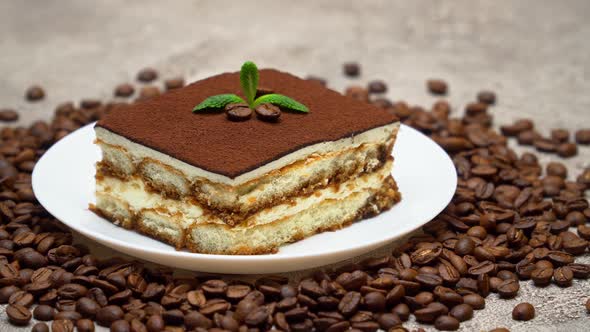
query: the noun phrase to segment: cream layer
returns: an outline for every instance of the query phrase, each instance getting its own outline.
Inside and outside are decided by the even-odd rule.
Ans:
[[[120,202],[124,202],[128,206],[132,213],[136,213],[146,210],[156,211],[162,214],[178,216],[182,221],[182,226],[186,227],[194,223],[217,224],[227,224],[213,213],[209,213],[198,204],[182,200],[168,199],[155,192],[147,190],[143,181],[136,178],[131,178],[126,181],[113,177],[105,176],[97,178],[97,196],[107,196]],[[342,199],[356,193],[376,190],[381,187],[385,178],[389,176],[391,172],[392,161],[388,161],[382,168],[375,172],[362,175],[339,184],[332,185],[316,191],[309,195],[294,197],[277,205],[271,206],[263,209],[246,218],[243,222],[232,228],[248,228],[269,223],[299,213],[316,205],[325,200],[335,200]]]

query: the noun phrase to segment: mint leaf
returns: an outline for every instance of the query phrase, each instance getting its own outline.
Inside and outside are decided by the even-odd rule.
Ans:
[[[253,108],[261,104],[266,103],[270,103],[280,107],[285,108],[296,111],[305,112],[306,114],[310,110],[304,105],[289,97],[283,95],[277,94],[268,94],[259,97],[254,101]]]
[[[247,61],[242,65],[240,73],[240,81],[243,92],[246,97],[248,104],[252,107],[256,93],[258,85],[259,77],[257,66],[251,61]]]
[[[231,103],[244,103],[244,100],[240,97],[234,94],[221,94],[206,98],[206,99],[196,106],[194,107],[193,112],[197,112],[208,109],[216,109],[223,108],[227,105]]]

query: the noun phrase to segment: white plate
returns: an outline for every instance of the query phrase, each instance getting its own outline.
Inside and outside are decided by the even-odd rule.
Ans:
[[[455,190],[457,181],[454,165],[446,153],[434,142],[419,132],[402,124],[393,153],[395,158],[393,174],[402,194],[402,200],[390,210],[368,220],[361,221],[341,230],[319,234],[298,242],[284,246],[275,254],[251,256],[213,255],[177,251],[171,246],[134,232],[118,227],[89,211],[88,206],[94,200],[95,180],[95,164],[100,158],[100,151],[93,143],[95,136],[92,123],[63,138],[49,149],[37,163],[32,176],[33,189],[40,203],[54,216],[73,229],[96,241],[121,252],[150,261],[179,268],[208,272],[240,274],[275,273],[311,268],[340,261],[370,251],[418,228],[436,216],[450,201]]]

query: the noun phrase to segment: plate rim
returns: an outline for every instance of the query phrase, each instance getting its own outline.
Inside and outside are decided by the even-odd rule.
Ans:
[[[32,186],[38,201],[50,214],[70,228],[113,250],[134,256],[131,252],[142,251],[152,255],[158,255],[173,256],[178,259],[189,258],[221,263],[234,261],[249,262],[264,261],[265,263],[288,259],[298,260],[303,258],[313,260],[326,256],[337,255],[346,255],[353,252],[359,255],[382,246],[414,231],[429,222],[430,220],[418,223],[418,225],[393,236],[376,241],[328,252],[324,251],[304,253],[294,253],[287,256],[282,256],[275,254],[251,255],[226,255],[195,253],[177,250],[168,252],[144,246],[139,246],[114,238],[109,238],[105,234],[89,231],[82,227],[71,226],[78,224],[60,219],[55,212],[54,207],[46,205],[42,198],[44,195],[37,196],[39,183],[40,171],[47,159],[50,151],[58,144],[62,145],[83,135],[86,131],[93,130],[96,121],[78,129],[60,140],[50,147],[37,162],[32,173]],[[415,129],[404,124],[400,124],[400,130],[412,131],[430,141],[438,152],[443,154],[452,165],[452,158],[435,142],[427,136]],[[453,165],[454,174],[453,181],[453,187],[445,201],[437,210],[432,218],[439,214],[447,207],[455,193],[458,181],[456,170]],[[142,236],[147,237],[140,233],[130,230]],[[101,217],[99,217],[109,223],[111,222]],[[125,248],[125,250],[118,249],[120,247]],[[149,260],[144,257],[138,258]],[[93,212],[87,209],[91,214]],[[146,237],[153,240],[158,240]]]

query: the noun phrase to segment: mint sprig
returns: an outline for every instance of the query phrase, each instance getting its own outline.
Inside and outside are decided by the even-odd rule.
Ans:
[[[229,104],[234,103],[247,103],[250,108],[254,109],[258,106],[264,103],[270,103],[285,109],[307,113],[310,111],[306,106],[291,98],[280,94],[268,94],[255,98],[257,91],[259,80],[259,74],[257,66],[252,61],[247,61],[241,66],[240,77],[240,82],[243,94],[246,98],[246,101],[240,97],[234,94],[222,94],[209,97],[193,108],[193,112],[198,112],[213,109],[222,109]]]
[[[266,103],[270,103],[280,107],[302,112],[308,113],[309,109],[304,105],[289,97],[279,94],[266,94],[268,95],[263,95],[257,98],[254,102],[252,106],[254,108],[261,104]]]
[[[233,103],[245,103],[245,101],[240,97],[234,94],[221,94],[206,98],[203,102],[194,107],[193,112],[204,111],[202,110],[223,108],[227,105]]]

